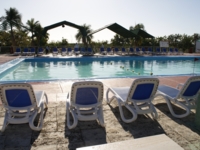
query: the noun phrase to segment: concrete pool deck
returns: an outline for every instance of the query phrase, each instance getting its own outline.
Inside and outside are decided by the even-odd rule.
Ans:
[[[157,109],[159,118],[157,120],[153,120],[150,115],[139,115],[137,120],[129,124],[122,122],[119,114],[119,110],[116,101],[114,101],[109,105],[106,104],[105,94],[108,87],[114,87],[130,86],[132,82],[135,78],[117,78],[115,79],[95,79],[104,83],[104,100],[103,104],[104,116],[106,127],[102,128],[96,121],[83,122],[79,121],[78,125],[74,130],[69,130],[66,125],[66,97],[71,88],[72,83],[78,80],[41,83],[31,83],[35,91],[36,90],[43,90],[47,93],[49,101],[48,108],[45,116],[43,129],[40,132],[32,131],[28,124],[14,125],[9,125],[4,132],[0,132],[0,149],[74,149],[82,147],[103,144],[134,139],[142,138],[154,135],[165,134],[184,149],[200,149],[200,131],[194,127],[195,110],[187,117],[180,119],[172,117],[164,100],[160,96],[153,101]],[[183,83],[187,80],[189,76],[174,76],[170,77],[158,77],[160,81],[160,84],[166,84],[174,87],[179,83]],[[16,57],[10,56],[0,56],[0,62],[4,63]],[[4,110],[0,104],[0,129],[2,125],[4,117]],[[176,111],[181,113],[183,110],[174,105]],[[131,114],[125,110],[124,111],[127,117]]]

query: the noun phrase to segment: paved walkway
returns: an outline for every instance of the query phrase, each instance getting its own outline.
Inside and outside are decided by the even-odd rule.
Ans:
[[[43,90],[47,93],[49,100],[48,108],[45,116],[43,129],[39,132],[33,131],[29,128],[28,124],[14,125],[8,125],[4,133],[0,132],[0,149],[74,149],[87,146],[110,143],[155,135],[161,134],[165,134],[179,145],[185,149],[200,149],[200,132],[194,126],[194,120],[195,114],[193,111],[187,118],[179,119],[172,117],[164,100],[160,96],[153,101],[158,112],[159,118],[154,121],[150,115],[139,115],[135,122],[128,124],[125,123],[121,120],[118,107],[116,101],[114,101],[109,105],[106,104],[105,95],[107,88],[111,86],[119,87],[126,86],[130,86],[134,78],[127,78],[125,79],[111,79],[97,80],[103,82],[104,86],[104,100],[103,104],[104,118],[106,125],[105,129],[98,125],[97,121],[79,122],[77,127],[73,130],[69,130],[66,125],[66,96],[68,91],[70,91],[72,83],[76,81],[41,83],[32,83],[34,90]],[[188,76],[184,76],[180,77],[159,77],[160,84],[166,84],[174,87],[179,83],[184,83]],[[0,104],[0,129],[2,125],[4,117],[4,110]],[[183,112],[183,110],[174,105],[174,109],[179,113]],[[129,111],[124,110],[126,117],[130,116]]]

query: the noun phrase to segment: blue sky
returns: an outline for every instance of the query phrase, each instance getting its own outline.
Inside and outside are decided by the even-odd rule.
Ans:
[[[104,26],[115,22],[128,29],[131,26],[133,26],[138,23],[143,23],[147,32],[151,34],[156,37],[161,36],[173,34],[183,34],[192,35],[196,33],[200,34],[200,27],[199,12],[200,0],[0,0],[0,16],[5,15],[5,9],[12,7],[16,8],[22,15],[22,21],[25,25],[25,23],[32,18],[39,21],[43,27],[65,20],[79,25],[83,25],[85,23],[92,26],[90,27],[94,30],[98,29]],[[51,35],[49,41],[56,41],[65,38],[70,42],[76,42],[75,35],[77,33],[77,29],[67,26],[64,27],[66,28],[58,27],[47,32]],[[106,29],[94,34],[94,41],[110,40],[116,34],[108,29]]]

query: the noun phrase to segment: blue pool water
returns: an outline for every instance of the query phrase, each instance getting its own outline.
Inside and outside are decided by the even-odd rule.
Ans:
[[[31,58],[21,59],[16,65],[12,65],[6,69],[0,69],[0,81],[23,81],[58,80],[72,79],[99,78],[106,78],[129,77],[141,76],[160,75],[182,75],[200,74],[200,56],[195,58],[199,58],[199,61],[194,61],[194,57],[163,57],[159,56],[145,57],[128,57],[99,57],[65,58]]]

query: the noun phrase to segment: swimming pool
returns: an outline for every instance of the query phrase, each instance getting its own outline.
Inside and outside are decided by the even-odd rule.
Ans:
[[[200,74],[200,61],[194,61],[195,57],[200,60],[200,57],[189,56],[188,57],[184,56],[165,57],[159,56],[145,57],[141,57],[119,56],[117,57],[88,57],[66,58],[22,58],[17,60],[19,61],[14,60],[4,65],[4,70],[0,65],[0,81],[5,82],[33,81],[46,81],[59,80],[78,79],[109,78],[134,77],[157,75],[155,76],[166,75],[183,75]]]

